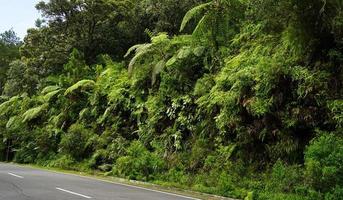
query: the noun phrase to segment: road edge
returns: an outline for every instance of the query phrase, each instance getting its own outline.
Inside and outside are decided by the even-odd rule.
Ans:
[[[66,170],[57,168],[45,167],[40,165],[28,164],[10,163],[0,162],[0,163],[4,164],[8,164],[20,167],[42,170],[60,174],[75,176],[88,179],[105,182],[111,184],[120,185],[133,188],[145,190],[181,197],[193,200],[239,200],[236,199],[209,194],[180,188],[174,187],[165,186],[152,183],[132,180],[120,178],[112,176],[106,176],[102,174],[98,174],[94,171],[91,172],[95,174],[84,172],[72,170]]]

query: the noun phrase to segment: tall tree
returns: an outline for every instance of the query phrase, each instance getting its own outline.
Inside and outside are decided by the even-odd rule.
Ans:
[[[9,67],[9,64],[14,60],[19,58],[19,47],[21,46],[21,42],[19,38],[13,30],[9,30],[2,33],[0,35],[0,95],[2,92],[3,88],[6,81],[6,74]]]

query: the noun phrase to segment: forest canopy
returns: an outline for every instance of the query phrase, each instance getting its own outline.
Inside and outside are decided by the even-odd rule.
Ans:
[[[341,200],[343,193],[343,0],[104,0],[51,0],[38,3],[36,7],[42,14],[42,18],[36,21],[36,27],[28,30],[22,42],[11,29],[0,35],[0,160],[34,164],[65,169],[88,171],[98,171],[106,175],[138,180],[241,199]]]

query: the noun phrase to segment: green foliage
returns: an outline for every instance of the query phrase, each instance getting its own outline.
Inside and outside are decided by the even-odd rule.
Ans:
[[[185,15],[180,27],[180,31],[183,31],[186,26],[192,18],[196,17],[196,15],[200,15],[202,11],[203,13],[207,8],[208,7],[213,3],[211,2],[207,3],[205,3],[197,6],[188,11]]]
[[[61,88],[58,86],[45,86],[47,87],[43,88],[41,92],[43,94],[47,94],[58,90]]]
[[[0,94],[2,94],[7,77],[7,72],[10,67],[10,63],[15,60],[19,58],[19,48],[21,44],[21,43],[13,30],[9,30],[2,33],[0,33]]]
[[[76,169],[72,166],[75,166],[76,161],[69,155],[64,155],[60,157],[48,164],[48,167],[55,167],[57,168],[70,170],[71,169]]]
[[[332,191],[326,194],[325,195],[325,200],[337,200],[342,199],[343,193],[343,191],[342,186],[337,186],[331,190]]]
[[[338,127],[343,128],[343,101],[341,100],[336,100],[332,102],[330,102],[328,106],[331,111],[333,115],[332,118],[333,116],[333,118],[336,122]]]
[[[31,94],[35,92],[34,90],[35,86],[38,82],[37,77],[29,67],[25,61],[19,60],[15,60],[9,64],[9,67],[7,71],[6,78],[6,82],[3,88],[3,94],[7,96],[11,96],[20,95],[24,93],[26,93]]]
[[[86,157],[87,157],[90,152],[85,150],[87,150],[92,149],[92,145],[89,141],[91,135],[90,130],[86,129],[82,124],[72,124],[68,130],[68,132],[63,135],[59,146],[60,147],[60,151],[64,154],[69,155],[76,160],[80,160]]]
[[[37,27],[29,30],[22,45],[11,31],[0,35],[0,106],[0,159],[5,160],[78,170],[97,170],[109,175],[152,182],[215,194],[244,199],[340,199],[342,195],[342,117],[343,78],[342,3],[338,0],[306,0],[300,1],[276,0],[186,0],[182,1],[166,0],[129,0],[125,1],[91,0],[76,1],[41,1],[36,7],[42,12],[44,19],[37,22]],[[185,33],[193,33],[180,36],[180,30]]]
[[[306,178],[311,187],[315,188],[315,189],[324,193],[334,191],[334,187],[342,187],[343,183],[343,171],[342,167],[343,157],[343,145],[341,136],[336,136],[332,134],[323,132],[323,133],[313,140],[310,145],[309,145],[305,154]],[[339,190],[336,191],[339,192]]]
[[[152,152],[149,152],[143,145],[143,144],[138,141],[135,141],[131,143],[130,147],[128,147],[126,156],[118,158],[116,161],[113,171],[114,174],[136,180],[142,180],[146,181],[154,179],[154,175],[159,173],[163,171],[164,167],[164,162],[159,156]]]
[[[312,197],[308,197],[297,195],[293,195],[279,193],[277,194],[263,193],[257,198],[260,200],[310,200],[311,198]],[[318,199],[318,197],[315,197],[315,199]]]
[[[94,87],[95,83],[93,80],[82,80],[78,82],[66,89],[65,93],[63,94],[66,96],[74,92],[75,91],[80,89],[81,90],[92,89]]]
[[[202,14],[202,16],[198,22],[193,32],[193,36],[201,40],[206,39],[218,50],[220,46],[226,45],[228,40],[232,39],[238,29],[239,20],[243,17],[242,13],[244,13],[244,7],[241,1],[235,0],[230,1],[226,0],[212,0],[212,1],[197,6],[187,12],[181,24],[180,31],[183,31],[187,24],[194,18]]]
[[[3,115],[11,111],[12,111],[13,108],[20,98],[21,97],[15,96],[11,97],[8,101],[2,102],[2,104],[0,106],[0,111]]]
[[[300,166],[287,166],[280,161],[277,161],[274,165],[272,169],[271,176],[268,180],[269,180],[266,185],[266,191],[272,192],[275,193],[296,193],[295,188],[300,187],[299,182],[300,184],[303,178],[302,175],[300,168]]]
[[[23,119],[23,122],[28,122],[40,116],[44,112],[45,112],[48,106],[48,104],[44,104],[42,105],[28,110],[22,115]]]

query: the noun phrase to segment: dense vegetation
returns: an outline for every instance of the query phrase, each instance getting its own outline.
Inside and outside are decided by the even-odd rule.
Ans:
[[[34,163],[46,166],[80,170],[98,170],[110,175],[146,181],[232,197],[251,199],[314,199],[337,200],[343,196],[343,2],[338,0],[116,0],[52,0],[39,3],[36,7],[43,15],[43,19],[37,20],[35,29],[30,29],[22,44],[11,30],[0,35],[0,153],[0,159],[22,163]]]

